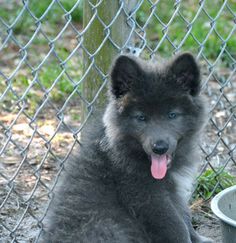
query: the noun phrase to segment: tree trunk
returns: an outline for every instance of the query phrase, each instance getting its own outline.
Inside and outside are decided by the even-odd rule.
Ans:
[[[83,104],[83,121],[92,105],[103,106],[106,100],[106,87],[105,83],[111,65],[115,56],[122,51],[131,40],[129,40],[131,28],[127,23],[127,16],[124,10],[125,9],[127,13],[135,6],[136,0],[124,0],[123,2],[116,0],[103,0],[99,5],[95,5],[101,1],[93,0],[85,0],[83,8],[83,29],[85,32],[83,36],[83,47],[85,48],[83,54],[83,73],[87,73],[82,86],[82,94],[87,102]],[[118,16],[115,15],[119,12]],[[122,3],[123,7],[121,8]]]

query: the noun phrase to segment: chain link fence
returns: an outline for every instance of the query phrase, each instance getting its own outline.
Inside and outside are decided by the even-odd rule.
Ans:
[[[14,1],[0,0],[0,201],[0,242],[35,242],[42,227],[42,222],[53,194],[53,189],[65,162],[72,151],[78,149],[80,133],[95,105],[104,103],[104,94],[108,77],[108,68],[115,55],[128,51],[147,59],[152,58],[168,57],[180,51],[191,51],[196,55],[202,68],[203,83],[202,90],[208,97],[210,106],[208,123],[204,139],[201,146],[204,157],[199,175],[203,175],[203,187],[196,188],[199,197],[210,198],[213,194],[226,186],[236,173],[235,149],[236,145],[236,116],[235,112],[236,102],[236,33],[236,0],[196,1],[192,0],[182,1],[121,0],[111,1],[48,0],[42,1],[30,0]],[[204,188],[209,182],[211,188]]]

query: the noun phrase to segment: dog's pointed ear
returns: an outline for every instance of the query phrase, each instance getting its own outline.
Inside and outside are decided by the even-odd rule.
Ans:
[[[131,57],[125,55],[121,55],[116,59],[112,69],[111,72],[111,91],[117,99],[123,96],[128,92],[129,92],[132,87],[132,83],[138,78],[141,73],[141,69],[139,65],[135,59]]]
[[[195,96],[199,94],[201,86],[200,77],[200,71],[197,63],[194,57],[189,53],[183,53],[175,58],[171,65],[171,70],[174,77],[175,81],[177,84],[179,86],[184,90],[190,93],[190,95]]]

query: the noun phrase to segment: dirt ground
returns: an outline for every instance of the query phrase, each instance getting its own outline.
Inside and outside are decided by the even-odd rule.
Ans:
[[[199,222],[199,224],[197,228],[197,230],[201,235],[209,237],[214,240],[215,243],[222,243],[222,237],[220,225],[219,221],[216,219],[215,218],[209,219],[205,217],[200,214],[196,214],[195,217],[198,218]]]
[[[221,243],[222,241],[222,237],[220,225],[220,220],[215,217],[210,208],[210,202],[204,202],[201,200],[197,201],[195,201],[191,207],[192,208],[193,224],[196,230],[202,235],[210,238],[214,240],[215,243]]]

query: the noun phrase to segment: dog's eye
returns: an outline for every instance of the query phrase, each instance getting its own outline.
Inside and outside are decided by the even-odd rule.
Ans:
[[[168,114],[168,118],[171,119],[175,119],[177,117],[177,113],[175,112],[169,112]]]
[[[137,114],[135,118],[139,121],[146,121],[146,119],[145,115],[139,114],[138,116]]]

